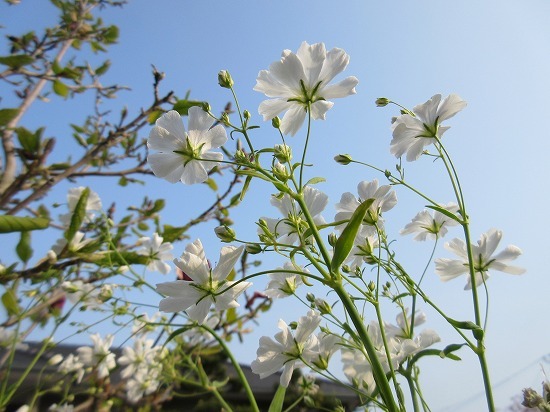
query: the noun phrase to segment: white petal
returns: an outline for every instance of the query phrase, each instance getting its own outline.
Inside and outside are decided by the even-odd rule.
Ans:
[[[211,306],[212,302],[211,297],[206,297],[197,304],[188,308],[186,311],[187,315],[192,319],[196,321],[200,324],[204,322],[207,316]]]
[[[182,183],[190,185],[197,183],[202,183],[208,179],[208,174],[201,161],[192,160],[185,165],[181,178]]]
[[[244,246],[237,247],[231,246],[226,246],[221,249],[220,255],[220,259],[218,264],[212,271],[212,276],[213,280],[217,281],[224,280],[229,274],[233,269],[243,250]]]
[[[291,97],[295,97],[293,92],[288,86],[283,84],[274,77],[270,72],[266,70],[260,71],[256,80],[256,84],[253,89],[262,93],[269,97],[284,97],[285,100]]]
[[[181,178],[184,169],[182,156],[174,153],[153,153],[148,156],[147,160],[154,174],[158,177],[164,178],[170,182],[173,183],[177,182]]]
[[[341,73],[345,69],[349,62],[349,55],[343,50],[338,48],[334,48],[327,53],[326,59],[320,74],[320,79],[323,80],[323,85],[327,85],[337,74]]]
[[[156,126],[160,127],[167,130],[170,133],[174,135],[181,140],[185,141],[185,129],[180,115],[177,111],[173,110],[166,113],[159,118],[156,122]]]
[[[322,100],[314,102],[311,106],[311,114],[312,118],[316,120],[320,119],[325,120],[325,116],[326,112],[335,104],[333,102]]]
[[[271,64],[269,70],[274,77],[282,84],[286,86],[297,94],[301,91],[300,80],[306,78],[301,60],[293,53],[290,53],[280,59],[282,60]]]
[[[436,94],[428,101],[422,104],[418,105],[413,108],[413,112],[416,114],[420,121],[430,126],[435,124],[437,115],[437,110],[442,97],[441,94]]]
[[[468,267],[461,261],[444,258],[440,258],[435,260],[435,271],[440,277],[442,281],[448,281],[454,278],[463,274],[468,273]]]
[[[171,152],[178,149],[182,148],[185,144],[185,140],[171,133],[165,129],[156,126],[151,129],[148,140],[147,145],[150,150],[154,150],[166,152]]]
[[[292,136],[294,136],[303,124],[306,114],[306,110],[300,105],[295,105],[287,111],[281,121],[280,129],[283,134],[289,134]]]
[[[328,100],[335,98],[340,98],[355,94],[356,94],[355,88],[358,84],[358,80],[355,76],[350,76],[339,82],[335,84],[329,85],[323,88],[320,94],[322,97]]]
[[[284,365],[284,369],[282,375],[281,373],[280,381],[280,385],[286,388],[289,384],[294,370],[295,365],[295,361],[289,361]]]
[[[224,127],[220,124],[218,124],[207,132],[207,136],[209,140],[211,148],[218,148],[225,144],[228,140],[226,131]]]
[[[293,102],[288,102],[287,99],[271,99],[267,100],[261,101],[258,111],[263,117],[264,121],[270,120],[277,116],[282,112],[288,109],[293,106]]]
[[[509,245],[502,251],[492,258],[498,261],[507,261],[514,260],[522,254],[522,253],[521,249],[513,245]]]
[[[190,108],[189,107],[188,116],[189,114],[188,127],[189,130],[207,130],[211,127],[215,120],[206,112],[202,108],[195,106]]]
[[[499,262],[493,262],[490,266],[491,271],[492,269],[500,271],[509,274],[516,275],[520,275],[525,273],[526,271],[525,269],[520,267],[509,265]]]
[[[305,74],[306,85],[310,90],[317,84],[322,67],[326,57],[326,49],[324,43],[318,43],[311,45],[304,41],[301,45],[297,52],[297,55],[302,63]]]
[[[466,107],[467,102],[463,100],[456,94],[452,94],[445,98],[441,104],[437,111],[438,121],[440,122],[450,118]]]

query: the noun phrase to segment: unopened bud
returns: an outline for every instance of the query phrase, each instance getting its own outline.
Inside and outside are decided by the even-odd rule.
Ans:
[[[290,322],[288,326],[293,330],[296,330],[298,325],[299,324],[295,321],[291,322]]]
[[[209,103],[207,102],[203,102],[201,105],[202,109],[206,112],[210,113],[211,111],[211,107]]]
[[[234,83],[232,78],[228,71],[224,70],[221,70],[218,74],[218,82],[221,87],[230,89],[233,85]]]
[[[528,408],[538,408],[539,405],[543,402],[544,402],[543,398],[534,390],[531,388],[527,388],[523,390],[523,398],[522,405]]]
[[[234,230],[227,226],[220,226],[215,228],[215,233],[218,238],[223,242],[229,243],[230,242],[234,241],[236,237],[236,234]]]
[[[329,314],[332,312],[332,309],[330,305],[325,300],[321,299],[315,299],[315,304],[317,308],[322,315]]]
[[[286,145],[287,144],[279,144],[274,146],[274,157],[282,163],[288,163],[291,161],[292,157],[292,151],[291,147]]]
[[[244,110],[243,114],[243,118],[244,116],[245,120],[249,120],[251,117],[251,115],[249,111],[248,110]]]
[[[240,164],[246,165],[250,163],[250,161],[248,155],[241,149],[240,149],[236,151],[234,157],[236,162]]]
[[[280,124],[281,122],[279,117],[277,116],[272,119],[272,126],[277,129],[281,128],[280,127]]]
[[[350,265],[343,265],[341,268],[342,272],[346,273],[350,273],[351,269],[349,266]]]
[[[60,354],[56,354],[50,358],[47,363],[50,365],[56,365],[62,362],[63,360],[63,356]]]
[[[334,160],[338,163],[344,165],[349,165],[347,164],[351,163],[352,159],[351,155],[347,154],[340,154],[336,156],[335,155]]]
[[[384,97],[380,98],[377,98],[375,102],[376,106],[381,107],[383,107],[387,105],[391,102],[390,100]]]
[[[262,247],[258,244],[254,243],[250,243],[246,245],[245,250],[250,254],[257,254],[262,252]]]
[[[338,239],[338,235],[337,237],[336,233],[333,232],[328,235],[328,241],[330,245],[334,247],[335,246]]]
[[[277,162],[273,165],[272,170],[272,172],[275,177],[280,181],[284,183],[285,182],[290,178],[290,175],[286,167],[282,164],[278,162]]]
[[[230,126],[230,124],[229,115],[225,112],[223,113],[222,114],[221,119],[220,119],[222,123],[226,126]]]
[[[307,293],[306,296],[306,300],[311,303],[313,303],[315,300],[316,299],[314,294],[310,293]]]
[[[376,289],[376,284],[372,281],[370,281],[368,285],[368,289],[372,292]]]

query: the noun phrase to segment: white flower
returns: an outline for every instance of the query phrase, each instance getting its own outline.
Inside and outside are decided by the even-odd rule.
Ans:
[[[149,155],[147,160],[154,174],[173,183],[180,181],[186,184],[203,183],[208,177],[208,172],[223,159],[223,154],[209,151],[212,149],[221,147],[227,140],[226,132],[221,123],[213,127],[214,119],[198,107],[190,107],[189,112],[188,133],[185,129],[181,117],[177,111],[170,111],[159,118],[150,133],[148,141],[148,149],[159,151]]]
[[[507,246],[503,251],[495,255],[493,255],[502,237],[502,231],[494,229],[490,229],[487,233],[481,235],[477,245],[471,244],[475,274],[475,287],[479,286],[485,280],[489,278],[489,269],[492,269],[514,275],[519,275],[524,273],[525,269],[519,267],[508,265],[504,263],[515,259],[523,253],[518,247],[511,245]],[[456,238],[445,244],[445,248],[454,253],[462,259],[456,260],[444,258],[435,259],[435,271],[440,277],[442,281],[448,281],[462,274],[469,274],[469,270],[467,250],[465,242],[460,239]],[[468,275],[466,289],[472,289],[471,279]]]
[[[298,233],[304,233],[308,226],[302,211],[297,203],[286,193],[281,199],[273,196],[271,200],[271,204],[279,209],[285,219],[263,218],[267,224],[270,231],[285,244],[294,244],[298,239]],[[328,196],[317,189],[308,186],[303,189],[304,200],[311,215],[316,225],[321,225],[326,223],[321,213],[328,203]]]
[[[58,371],[65,375],[73,373],[75,374],[76,384],[81,382],[85,373],[85,364],[81,361],[79,357],[71,353],[68,355],[58,367]]]
[[[127,398],[130,403],[134,404],[141,400],[143,396],[146,396],[156,391],[160,384],[160,376],[161,372],[159,368],[154,368],[147,370],[143,369],[138,371],[127,380],[126,384]]]
[[[148,369],[150,365],[152,365],[158,362],[158,358],[162,351],[162,347],[158,346],[153,347],[154,341],[151,339],[146,339],[142,337],[134,340],[133,347],[125,346],[123,349],[123,355],[118,360],[119,365],[127,365],[121,373],[121,378],[127,378],[135,374],[139,369]]]
[[[334,48],[327,52],[324,43],[319,43],[311,45],[303,41],[296,54],[288,50],[284,50],[280,61],[275,62],[270,65],[269,70],[263,70],[259,72],[254,90],[261,92],[272,99],[263,101],[259,107],[259,112],[266,121],[272,119],[285,110],[286,112],[281,121],[280,128],[283,134],[295,135],[303,123],[309,103],[311,108],[311,118],[316,119],[325,119],[325,114],[334,104],[328,100],[355,94],[355,87],[358,83],[357,78],[350,76],[338,83],[332,85],[328,84],[336,75],[345,70],[349,62],[349,57],[343,49]]]
[[[345,262],[349,264],[350,268],[354,270],[361,267],[364,261],[370,264],[376,262],[373,260],[375,249],[379,248],[379,237],[377,233],[373,232],[372,226],[362,226],[354,241],[354,245],[350,253],[346,259]]]
[[[168,260],[172,261],[173,256],[170,252],[173,248],[172,244],[168,242],[163,242],[163,238],[155,232],[153,238],[145,237],[141,237],[138,242],[141,246],[136,252],[137,254],[149,257],[151,259],[147,266],[150,271],[157,271],[163,274],[168,274],[172,267],[164,261]]]
[[[81,361],[87,366],[95,368],[97,372],[97,377],[100,379],[107,377],[110,371],[116,367],[115,356],[110,350],[114,337],[113,335],[107,335],[103,341],[99,334],[93,334],[89,336],[95,345],[92,347],[81,347],[77,348],[78,355]]]
[[[66,214],[60,215],[60,219],[63,225],[67,226],[70,224],[73,213],[83,192],[86,188],[84,187],[70,188],[67,195],[67,200],[69,212]],[[95,212],[102,211],[102,205],[101,200],[98,194],[90,189],[86,204],[84,222],[88,222],[92,221],[95,216]]]
[[[371,225],[377,224],[381,219],[380,214],[391,209],[397,204],[397,197],[395,193],[389,185],[378,186],[378,180],[374,179],[372,182],[363,181],[359,183],[357,188],[359,197],[359,200],[352,193],[347,192],[342,195],[340,202],[335,205],[337,212],[335,216],[335,221],[340,221],[349,220],[355,211],[363,201],[371,198],[375,199],[371,206],[370,206],[364,219],[364,223]],[[342,230],[347,226],[344,224],[336,226],[338,230]]]
[[[302,360],[309,361],[313,360],[318,352],[318,342],[317,338],[313,333],[320,323],[321,319],[320,315],[316,311],[310,310],[307,315],[300,318],[294,335],[289,327],[283,320],[279,320],[278,326],[281,331],[275,335],[275,341],[268,337],[264,336],[260,338],[259,347],[257,351],[257,359],[251,363],[251,369],[253,373],[259,374],[261,379],[271,375],[283,368],[283,372],[280,378],[280,385],[284,387],[288,387],[294,369],[302,365]]]
[[[205,256],[201,241],[197,240],[186,247],[186,251],[182,254],[181,258],[174,259],[174,263],[193,281],[180,280],[157,284],[157,291],[169,297],[160,301],[159,310],[166,312],[175,312],[186,310],[188,316],[201,325],[204,321],[213,303],[218,311],[240,306],[235,299],[247,288],[251,286],[251,282],[239,282],[226,280],[245,247],[226,246],[222,248],[218,265],[212,270]],[[225,289],[228,289],[223,293],[219,293]]]
[[[275,273],[271,273],[268,275],[270,279],[265,291],[265,295],[271,298],[284,298],[293,295],[297,288],[303,283],[301,275],[296,273],[282,272]],[[275,268],[278,270],[285,270],[294,272],[298,271],[306,273],[310,272],[300,266],[296,267],[292,262],[288,261],[281,267]]]
[[[359,388],[363,388],[367,393],[372,394],[376,387],[372,371],[371,364],[365,356],[362,351],[348,346],[343,346],[341,352],[341,357],[343,365],[343,372],[350,382],[358,382]]]
[[[67,403],[59,405],[55,404],[52,404],[48,409],[48,411],[53,412],[73,412],[74,410],[74,406],[70,404],[65,404]]]
[[[436,136],[439,140],[445,131],[450,127],[440,125],[440,123],[452,117],[466,106],[467,103],[461,99],[458,95],[452,94],[447,97],[441,102],[441,95],[437,94],[424,104],[418,105],[412,109],[415,116],[408,114],[404,114],[398,117],[392,125],[393,133],[393,137],[390,148],[391,153],[397,157],[401,157],[405,152],[407,161],[413,161],[418,159],[422,153],[425,147],[433,143]]]
[[[103,305],[104,301],[101,296],[103,287],[99,288],[90,283],[85,283],[79,279],[74,281],[66,281],[62,283],[62,287],[68,294],[69,301],[74,304],[83,303],[81,304],[87,308],[98,309]]]
[[[191,347],[201,345],[201,347],[206,347],[210,343],[212,343],[213,339],[212,335],[205,329],[201,327],[194,327],[185,331],[182,335],[190,340],[188,342]],[[209,315],[203,324],[211,329],[215,329],[220,322],[220,318],[217,314]]]
[[[161,316],[160,312],[155,312],[151,317],[146,313],[144,313],[135,318],[132,328],[132,336],[146,335],[150,332],[155,330],[158,325],[154,324],[160,321]]]
[[[67,248],[69,252],[73,253],[77,252],[91,242],[91,239],[83,240],[85,235],[83,232],[77,231],[74,235],[69,244]],[[61,238],[56,241],[56,244],[52,245],[52,250],[56,255],[60,255],[63,250],[67,245],[67,241],[65,238]]]
[[[401,235],[417,233],[413,240],[424,241],[427,239],[437,239],[444,236],[447,232],[449,226],[454,226],[459,224],[457,221],[438,211],[433,210],[433,215],[427,210],[418,213],[400,232]],[[441,207],[456,215],[459,209],[456,203],[451,202]]]

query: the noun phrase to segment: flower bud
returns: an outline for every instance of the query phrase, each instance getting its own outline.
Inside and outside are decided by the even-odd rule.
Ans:
[[[322,315],[329,314],[332,312],[332,309],[330,305],[325,300],[318,298],[319,299],[315,299],[315,304],[317,308]]]
[[[281,122],[279,117],[277,116],[272,119],[272,126],[277,129],[281,128],[280,127],[280,124]]]
[[[245,250],[250,254],[257,254],[262,252],[263,251],[261,246],[258,244],[254,243],[250,243],[245,246]]]
[[[228,71],[224,70],[221,70],[218,74],[218,82],[221,87],[230,89],[233,85],[234,83],[232,78]]]
[[[272,172],[275,177],[280,181],[284,183],[285,182],[290,178],[290,174],[285,166],[278,162],[277,162],[273,165],[272,170]]]
[[[288,326],[293,330],[296,330],[298,325],[299,324],[295,321],[291,322],[290,322]]]
[[[375,285],[374,281],[370,281],[368,285],[368,289],[372,292],[376,289],[376,283]]]
[[[220,121],[221,121],[221,123],[227,127],[227,126],[231,126],[230,125],[229,115],[225,112],[223,113],[222,113]]]
[[[534,390],[532,388],[528,388],[523,390],[523,398],[522,405],[528,408],[536,408],[544,401],[540,395]]]
[[[248,156],[244,150],[240,149],[236,151],[234,157],[236,162],[240,164],[246,165],[250,164],[250,161]]]
[[[316,299],[314,294],[310,293],[307,293],[306,296],[306,300],[311,303],[313,303],[315,300]]]
[[[62,362],[63,360],[63,356],[60,354],[56,354],[50,358],[47,363],[50,365],[56,365]]]
[[[387,105],[391,102],[390,100],[384,97],[380,98],[377,98],[375,102],[376,106],[381,107],[383,107]]]
[[[251,117],[251,115],[249,111],[248,110],[244,110],[243,115],[243,116],[245,120],[249,120]]]
[[[206,112],[210,113],[211,111],[211,107],[209,103],[207,102],[203,102],[201,105],[202,109]]]
[[[236,237],[236,234],[234,230],[227,226],[219,226],[215,228],[215,233],[218,238],[223,242],[229,243],[230,242],[234,241]]]
[[[291,147],[286,145],[287,144],[279,144],[274,146],[274,157],[280,162],[284,164],[284,163],[288,163],[291,161],[292,157],[292,151]]]
[[[336,156],[335,155],[334,160],[338,163],[344,165],[349,165],[347,164],[351,163],[352,159],[351,155],[347,154],[340,154]]]
[[[328,241],[330,245],[330,246],[334,247],[335,246],[338,239],[338,235],[337,237],[336,233],[333,232],[328,235]]]
[[[342,272],[346,273],[350,273],[351,269],[349,266],[350,265],[342,265],[341,270],[342,268]]]

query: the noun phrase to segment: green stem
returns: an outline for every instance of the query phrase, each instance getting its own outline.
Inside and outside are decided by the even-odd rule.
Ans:
[[[209,332],[213,336],[223,349],[229,358],[242,384],[247,396],[250,403],[250,406],[254,412],[260,412],[255,398],[251,388],[247,379],[238,362],[223,340],[216,334],[214,330],[205,325],[201,325],[201,327]]]
[[[289,412],[303,400],[304,396],[304,394],[301,394],[296,401],[293,402],[290,406],[286,408],[283,412]]]
[[[336,292],[353,323],[364,347],[367,352],[376,384],[382,398],[389,412],[398,412],[400,409],[395,402],[394,397],[383,367],[379,359],[373,343],[369,336],[361,316],[357,310],[352,300],[342,284],[339,282],[333,282],[332,289]]]
[[[309,140],[311,128],[311,102],[308,102],[307,115],[308,113],[308,125],[306,139],[303,152],[302,154],[302,158],[300,168],[299,187],[300,191],[302,190],[303,178],[303,172],[305,161],[306,154]]]

